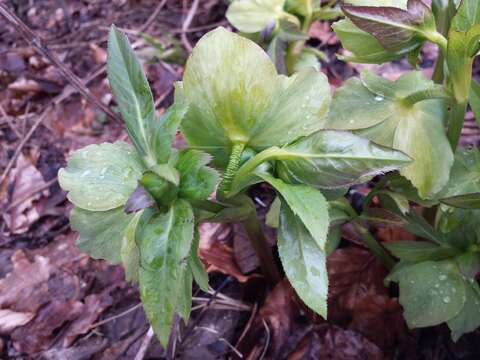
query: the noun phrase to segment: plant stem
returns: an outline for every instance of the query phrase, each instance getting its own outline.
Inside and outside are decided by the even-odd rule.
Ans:
[[[225,196],[229,191],[231,187],[232,182],[235,176],[240,165],[241,160],[241,156],[245,147],[245,143],[233,144],[232,150],[226,170],[225,170],[223,179],[220,184],[217,192],[220,199],[225,198]]]
[[[467,103],[455,103],[452,107],[448,127],[447,137],[454,152],[458,145],[460,138],[464,122],[466,109],[467,109]]]
[[[432,80],[436,83],[438,84],[442,84],[444,80],[444,68],[445,56],[444,52],[440,50],[439,53],[432,76]]]
[[[402,103],[407,106],[412,106],[417,103],[421,101],[433,99],[450,99],[452,98],[450,94],[444,86],[438,85],[431,88],[423,90],[418,91],[402,99]]]
[[[354,220],[352,223],[357,232],[358,232],[364,241],[369,250],[379,259],[388,270],[391,270],[394,266],[396,262],[385,250],[378,242],[368,230],[368,229],[359,223],[358,221]]]
[[[248,235],[250,242],[256,253],[260,261],[260,265],[263,273],[268,282],[272,285],[274,285],[280,281],[280,275],[275,262],[271,249],[268,245],[267,239],[265,237],[256,213],[255,207],[252,202],[252,210],[249,217],[244,221],[242,223]]]
[[[427,40],[438,45],[441,51],[442,51],[446,54],[448,42],[446,38],[440,33],[436,31],[431,31],[433,32],[427,32],[423,34]]]

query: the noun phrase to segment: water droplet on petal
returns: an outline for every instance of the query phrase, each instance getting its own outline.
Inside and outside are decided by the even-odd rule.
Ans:
[[[375,101],[380,102],[384,100],[384,97],[379,95],[375,97]]]
[[[450,303],[451,300],[449,296],[444,296],[446,297],[443,297],[442,301],[447,304]]]
[[[447,276],[443,274],[442,274],[438,276],[439,280],[443,281],[447,279]]]

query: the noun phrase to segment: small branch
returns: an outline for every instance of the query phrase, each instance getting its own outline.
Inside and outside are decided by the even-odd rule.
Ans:
[[[147,32],[147,31],[154,22],[167,2],[167,0],[162,0],[157,6],[153,13],[151,15],[143,25],[138,29],[138,32],[142,33]]]
[[[135,360],[143,360],[150,344],[152,338],[154,334],[153,329],[154,328],[150,327],[147,332],[136,355],[134,359]]]
[[[197,10],[198,10],[199,0],[194,0],[192,5],[182,26],[182,32],[181,36],[182,42],[186,49],[190,52],[192,51],[192,47],[186,35]]]
[[[58,67],[58,68],[64,76],[77,90],[81,94],[87,99],[108,115],[108,116],[117,121],[122,122],[121,118],[116,114],[107,106],[101,102],[98,98],[89,91],[78,77],[71,71],[47,48],[30,28],[5,5],[0,3],[0,13],[13,28],[20,33],[23,38],[34,47],[39,54],[46,58]]]
[[[353,220],[352,224],[364,241],[369,250],[379,259],[388,270],[391,270],[394,266],[396,262],[395,261],[378,242],[368,230],[367,228],[362,225],[358,223],[358,221]]]
[[[242,222],[251,244],[255,251],[255,252],[259,259],[262,272],[269,284],[273,286],[279,282],[281,278],[274,259],[271,248],[269,246],[258,219],[253,202],[252,205],[252,210],[250,215],[247,220]]]
[[[60,103],[74,93],[76,89],[69,87],[65,87],[63,92],[51,100],[25,136],[21,141],[10,160],[0,178],[0,185],[5,180],[16,161],[23,148],[38,127],[45,119],[52,108],[56,105]],[[89,76],[84,80],[84,84],[87,84],[105,71],[106,66],[102,66],[102,67]]]

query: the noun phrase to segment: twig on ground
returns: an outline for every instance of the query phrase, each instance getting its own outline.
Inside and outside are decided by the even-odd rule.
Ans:
[[[20,140],[22,137],[21,133],[18,130],[15,126],[11,121],[11,119],[6,112],[1,104],[0,105],[0,112],[2,116],[5,120],[11,129],[16,135]]]
[[[100,326],[104,324],[124,316],[133,311],[141,307],[143,303],[139,303],[121,313],[108,318],[95,323],[90,326],[89,329],[92,329]]]
[[[157,17],[158,16],[165,5],[167,1],[168,0],[164,0],[159,3],[154,11],[144,24],[138,29],[138,32],[145,33],[143,32],[147,32],[151,25],[153,24]]]
[[[257,313],[258,305],[259,304],[255,303],[252,310],[251,314],[244,329],[241,334],[236,343],[235,346],[238,347],[250,329],[256,314]]]
[[[265,342],[265,346],[263,351],[260,357],[259,356],[259,360],[263,360],[267,353],[270,343],[270,330],[266,322],[262,317],[262,322],[265,328],[267,337]]]
[[[187,50],[188,52],[192,52],[192,47],[188,39],[187,34],[188,29],[194,17],[197,10],[198,10],[199,0],[194,0],[192,5],[184,21],[182,26],[182,30],[181,39],[184,46]]]
[[[208,328],[209,327],[197,327],[198,329],[202,329],[211,333],[218,335],[218,340],[224,342],[238,357],[243,358],[243,354],[231,344],[228,340],[223,337],[221,337],[219,333],[216,330]]]
[[[150,344],[152,338],[154,334],[152,326],[151,328],[150,326],[145,336],[137,353],[134,359],[135,360],[143,360]]]
[[[23,202],[28,200],[35,196],[38,193],[48,188],[54,184],[58,181],[57,177],[55,177],[55,178],[47,182],[42,186],[38,188],[36,188],[24,196],[18,199],[17,199],[9,204],[8,205],[3,212],[5,213],[9,211],[11,209],[17,206]]]
[[[121,118],[89,91],[79,78],[70,70],[46,47],[42,43],[42,42],[30,28],[19,18],[4,4],[0,3],[0,14],[19,32],[21,36],[35,48],[39,54],[40,54],[56,65],[64,76],[77,90],[80,93],[87,99],[93,103],[114,120],[121,122]]]
[[[172,34],[185,33],[190,33],[200,31],[208,30],[219,26],[223,26],[228,25],[228,21],[224,20],[205,25],[194,27],[189,27],[188,29],[184,30],[180,28],[181,29],[173,29],[170,31]]]
[[[71,87],[66,87],[59,95],[54,98],[49,102],[44,110],[39,116],[28,132],[17,147],[14,153],[6,167],[0,178],[0,185],[5,180],[16,161],[23,148],[38,127],[44,120],[53,106],[57,105],[66,99],[72,94],[79,90]],[[106,66],[102,66],[101,68],[97,70],[86,78],[83,83],[85,85],[94,79],[99,75],[105,71]]]

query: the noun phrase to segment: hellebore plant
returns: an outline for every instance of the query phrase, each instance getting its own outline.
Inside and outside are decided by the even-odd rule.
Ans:
[[[264,181],[270,183],[279,193],[269,214],[270,223],[277,225],[279,254],[286,275],[302,300],[323,317],[327,317],[328,278],[326,268],[326,255],[334,249],[340,238],[338,225],[348,218],[349,207],[341,198],[349,186],[367,181],[374,176],[409,164],[411,160],[406,154],[345,131],[321,130],[326,121],[331,99],[327,78],[311,67],[289,77],[279,75],[267,54],[256,43],[221,28],[211,31],[197,43],[186,65],[183,81],[177,84],[174,104],[157,120],[152,95],[145,76],[125,36],[112,26],[109,37],[108,56],[108,77],[132,144],[119,142],[88,146],[73,153],[59,175],[60,183],[75,207],[71,214],[71,227],[80,233],[78,246],[93,257],[124,265],[128,279],[138,281],[144,308],[154,330],[163,345],[167,344],[175,312],[187,321],[191,309],[192,279],[204,290],[208,288],[208,277],[197,255],[200,222],[242,222],[260,260],[265,277],[273,284],[279,277],[271,249],[267,246],[253,203],[245,194],[252,184]],[[183,149],[176,149],[172,146],[178,127],[189,145]],[[374,242],[370,242],[375,251],[380,247]],[[216,200],[210,197],[216,188]]]
[[[403,151],[414,160],[395,174],[389,174],[380,180],[366,198],[362,214],[356,218],[357,223],[367,220],[403,226],[425,241],[406,241],[390,242],[385,245],[391,253],[400,260],[386,280],[399,283],[400,299],[407,324],[412,328],[431,326],[446,322],[450,328],[454,340],[480,326],[480,289],[475,278],[480,270],[480,155],[477,148],[461,149],[458,145],[468,103],[474,112],[478,122],[480,118],[480,85],[472,79],[472,61],[480,49],[480,3],[476,0],[432,0],[432,9],[420,0],[352,0],[342,2],[342,9],[346,17],[332,25],[348,54],[339,57],[344,61],[379,64],[407,57],[412,66],[416,68],[421,59],[421,50],[426,41],[438,45],[439,54],[431,81],[418,71],[410,71],[394,81],[366,72],[345,82],[334,94],[329,114],[324,124],[324,128],[351,131],[376,143]],[[426,208],[424,218],[412,207],[413,202]],[[380,200],[383,210],[369,206],[375,197]],[[366,240],[373,241],[367,234]]]
[[[241,32],[260,43],[268,42],[268,53],[280,74],[291,74],[307,67],[321,68],[319,59],[327,61],[325,54],[315,48],[306,46],[306,41],[310,38],[309,30],[314,20],[323,20],[334,19],[342,15],[334,0],[324,4],[319,0],[233,0],[228,9],[226,16],[230,23]]]

